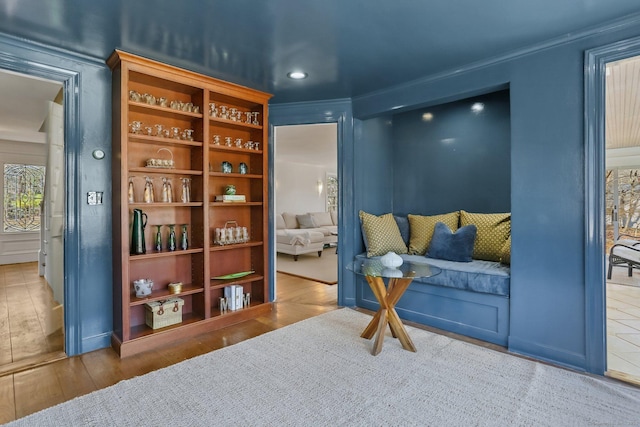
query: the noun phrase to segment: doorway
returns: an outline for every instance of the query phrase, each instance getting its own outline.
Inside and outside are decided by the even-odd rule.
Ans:
[[[0,168],[3,174],[0,209],[2,220],[0,232],[0,311],[0,373],[12,372],[52,360],[64,357],[64,249],[65,195],[63,85],[59,82],[3,70],[0,74],[0,89],[3,94],[3,102],[0,108]]]
[[[276,219],[273,232],[276,247],[275,268],[277,272],[330,285],[336,285],[338,281],[338,258],[337,254],[338,232],[338,195],[337,152],[338,126],[337,123],[274,126],[274,215]]]
[[[605,74],[605,150],[606,161],[605,210],[606,235],[605,239],[605,261],[607,265],[606,296],[607,375],[640,385],[640,272],[629,271],[625,265],[615,265],[616,253],[634,258],[635,253],[640,254],[640,250],[628,249],[640,244],[640,122],[640,108],[636,102],[640,95],[640,55],[606,63]]]

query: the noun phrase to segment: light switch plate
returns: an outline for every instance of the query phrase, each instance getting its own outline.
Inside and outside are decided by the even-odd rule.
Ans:
[[[90,205],[102,205],[103,192],[101,192],[91,191],[87,193],[87,203]]]

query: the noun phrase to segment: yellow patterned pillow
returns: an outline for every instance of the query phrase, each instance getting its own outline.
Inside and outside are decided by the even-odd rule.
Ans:
[[[472,224],[476,225],[477,229],[477,235],[474,248],[473,257],[475,259],[500,262],[502,250],[504,244],[510,236],[511,228],[511,213],[495,213],[491,214],[469,213],[463,210],[460,213],[460,220],[461,226]]]
[[[511,235],[503,245],[501,251],[500,262],[507,265],[510,265],[511,249]]]
[[[402,238],[397,224],[391,213],[380,216],[369,214],[361,210],[359,214],[361,220],[364,239],[367,249],[367,256],[370,257],[383,255],[392,251],[398,254],[407,254],[407,248]]]
[[[428,248],[437,222],[442,222],[447,225],[452,232],[455,232],[458,228],[459,216],[459,212],[451,212],[451,213],[429,216],[413,215],[409,214],[408,216],[410,227],[410,232],[409,253],[415,255],[424,255]]]

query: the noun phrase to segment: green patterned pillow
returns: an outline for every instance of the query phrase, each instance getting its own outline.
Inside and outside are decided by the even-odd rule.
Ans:
[[[459,216],[459,212],[450,212],[452,213],[428,216],[414,215],[408,214],[410,229],[410,240],[408,250],[409,254],[418,255],[425,255],[428,248],[437,222],[441,222],[447,225],[452,232],[455,232],[458,228]]]
[[[384,255],[392,251],[398,254],[407,254],[407,248],[403,241],[397,224],[391,213],[380,216],[369,214],[363,211],[359,213],[362,225],[362,230],[368,257]]]
[[[461,210],[460,222],[462,226],[473,224],[477,226],[477,235],[474,249],[473,258],[476,259],[499,262],[501,259],[503,245],[509,239],[511,231],[511,213],[495,213],[491,214],[469,213]]]

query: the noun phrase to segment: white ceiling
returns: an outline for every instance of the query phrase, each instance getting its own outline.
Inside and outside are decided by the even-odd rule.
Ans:
[[[21,141],[27,141],[40,142],[44,140],[40,129],[46,117],[48,110],[48,101],[54,100],[63,86],[59,83],[6,71],[0,71],[0,138]]]
[[[333,123],[325,124],[301,125],[279,126],[275,127],[275,159],[279,162],[288,162],[305,164],[324,167],[330,170],[337,170],[337,124]]]

